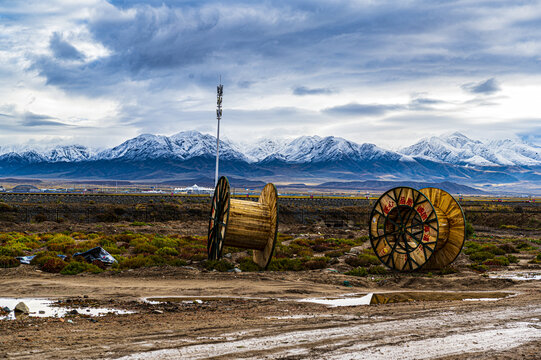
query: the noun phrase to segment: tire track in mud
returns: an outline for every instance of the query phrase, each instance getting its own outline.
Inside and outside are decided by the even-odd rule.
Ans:
[[[442,313],[420,317],[418,313],[414,313],[408,318],[395,319],[382,317],[361,320],[357,325],[350,322],[341,326],[325,323],[313,324],[314,328],[299,330],[286,325],[289,329],[277,334],[280,329],[254,329],[249,332],[228,333],[226,339],[210,342],[204,340],[198,344],[180,344],[175,348],[168,342],[167,349],[138,353],[123,357],[124,360],[171,359],[243,358],[260,359],[286,358],[291,359],[383,359],[396,358],[407,359],[412,358],[427,359],[456,354],[485,351],[499,351],[522,345],[528,342],[541,339],[541,308],[533,305],[519,307],[493,308],[488,310],[454,311],[449,310]],[[153,347],[161,347],[155,343]]]

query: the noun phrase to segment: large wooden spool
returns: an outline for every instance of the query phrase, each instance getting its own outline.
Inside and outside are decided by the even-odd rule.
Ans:
[[[370,219],[370,239],[372,247],[381,262],[392,269],[400,271],[413,271],[422,267],[428,269],[440,269],[452,263],[460,253],[465,240],[465,220],[463,211],[458,202],[449,194],[443,190],[435,188],[426,188],[419,190],[407,187],[396,187],[383,194],[376,203],[372,211]]]
[[[227,177],[221,177],[216,186],[212,202],[208,232],[207,252],[209,260],[221,259],[224,246],[228,246],[247,249],[253,249],[253,261],[263,268],[267,268],[271,260],[277,238],[278,222],[277,189],[271,182],[265,186],[257,202],[235,199],[231,198],[230,187]]]

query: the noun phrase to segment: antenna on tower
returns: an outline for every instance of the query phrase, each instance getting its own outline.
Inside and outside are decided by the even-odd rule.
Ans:
[[[222,102],[223,90],[223,86],[221,83],[221,74],[220,77],[220,82],[218,86],[217,87],[217,108],[216,112],[217,118],[217,139],[216,158],[215,181],[215,185],[216,187],[218,181],[219,167],[219,148],[220,142],[219,138],[220,130],[220,122],[222,115]]]

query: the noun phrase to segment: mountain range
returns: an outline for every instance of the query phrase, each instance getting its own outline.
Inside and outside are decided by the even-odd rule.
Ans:
[[[291,141],[264,139],[250,145],[240,144],[225,140],[220,142],[220,172],[226,175],[255,180],[290,182],[299,180],[312,183],[331,181],[372,180],[438,182],[449,181],[476,186],[485,189],[502,185],[526,189],[539,189],[541,182],[541,147],[516,140],[483,141],[471,139],[459,132],[445,135],[423,139],[415,144],[397,151],[386,150],[373,144],[358,144],[339,137],[302,136]],[[97,150],[78,145],[41,149],[21,146],[14,148],[0,147],[0,177],[29,177],[62,179],[169,180],[190,179],[204,176],[212,178],[215,164],[216,137],[195,131],[188,131],[169,136],[143,134],[112,148]]]

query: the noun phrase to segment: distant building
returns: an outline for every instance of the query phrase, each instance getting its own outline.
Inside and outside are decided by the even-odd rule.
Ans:
[[[174,193],[197,194],[209,194],[213,193],[214,189],[215,188],[211,188],[201,187],[195,184],[191,186],[183,188],[176,188],[174,189]]]
[[[5,192],[5,190],[3,186],[0,186],[0,192]]]
[[[32,185],[18,185],[11,190],[11,192],[16,193],[33,193],[40,192],[40,190],[36,187]]]

